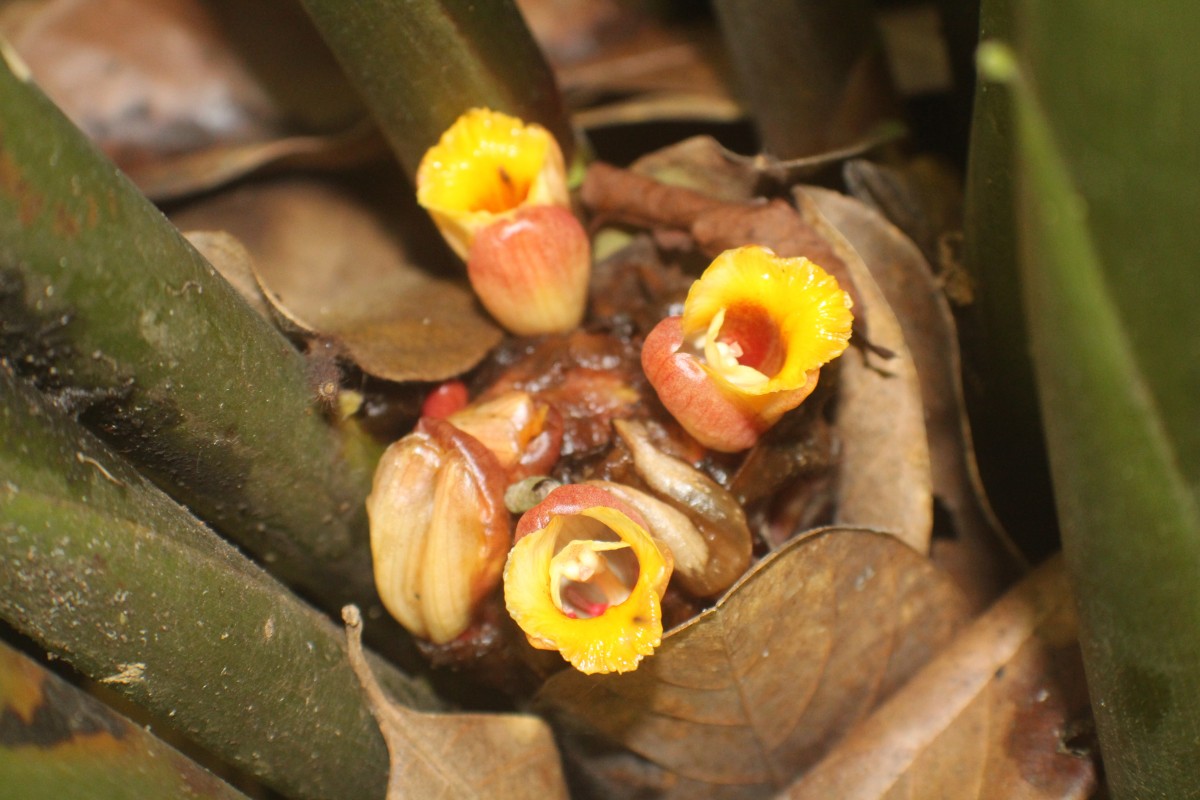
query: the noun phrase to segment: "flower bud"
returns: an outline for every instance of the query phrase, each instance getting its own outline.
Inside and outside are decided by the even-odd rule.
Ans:
[[[568,485],[557,488],[519,520],[516,541],[504,570],[506,608],[535,648],[556,650],[577,669],[588,674],[631,671],[660,644],[662,634],[661,599],[672,571],[671,554],[649,535],[644,519],[635,510],[596,486]]]
[[[377,467],[372,491],[367,501],[376,588],[387,610],[413,634],[439,644],[453,640],[470,626],[474,608],[497,585],[511,538],[511,519],[503,504],[504,474],[495,457],[478,441],[442,420],[423,419],[413,432],[388,448]]]
[[[447,421],[479,441],[494,455],[505,472],[509,483],[519,481],[526,477],[548,473],[558,459],[563,436],[563,426],[560,414],[551,404],[524,391],[508,391],[493,398],[466,407],[448,416]]]
[[[643,368],[665,407],[693,437],[709,448],[732,453],[750,446],[785,413],[800,404],[815,388],[821,366],[840,355],[847,345],[853,321],[850,296],[840,288],[834,278],[805,258],[781,258],[766,248],[751,246],[728,251],[717,257],[688,293],[682,316],[665,319],[647,337],[642,353]]]
[[[556,206],[529,206],[478,230],[469,251],[468,276],[473,288],[483,305],[501,325],[515,334],[528,336],[565,332],[577,327],[584,316],[590,270],[590,245],[584,228],[568,209]]]

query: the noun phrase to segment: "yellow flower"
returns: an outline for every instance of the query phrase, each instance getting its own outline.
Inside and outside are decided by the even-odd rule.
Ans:
[[[647,338],[642,353],[643,368],[665,406],[694,438],[712,449],[734,452],[748,447],[784,413],[800,404],[816,386],[820,367],[840,355],[847,346],[853,321],[850,296],[821,268],[805,258],[783,258],[764,247],[750,246],[727,251],[716,258],[688,293],[682,316],[664,319]]]
[[[672,570],[671,554],[651,538],[639,514],[605,491],[594,486],[570,485],[559,487],[523,517],[517,528],[518,541],[511,551],[504,572],[506,608],[535,648],[557,650],[577,669],[588,674],[631,671],[661,643],[662,629],[660,601]]]
[[[570,210],[563,155],[557,142],[546,129],[494,111],[473,109],[463,114],[422,159],[417,175],[418,202],[428,210],[448,244],[467,262],[468,277],[483,306],[510,332],[528,336],[569,331],[580,323],[585,312],[591,259],[588,235]]]
[[[417,172],[418,202],[428,210],[451,247],[465,260],[476,232],[522,207],[545,205],[567,206],[569,200],[562,152],[554,137],[544,128],[498,112],[476,108],[464,113],[424,155]]]

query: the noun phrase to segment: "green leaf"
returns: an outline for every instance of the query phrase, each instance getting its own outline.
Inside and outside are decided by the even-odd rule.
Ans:
[[[1194,145],[1200,110],[1193,78],[1200,66],[1200,11],[1190,2],[1160,4],[1153,15],[1131,13],[1127,3],[1023,2],[1018,8],[1016,53],[996,44],[980,50],[980,64],[987,74],[1010,83],[1015,108],[1021,273],[1067,562],[1080,600],[1084,657],[1110,786],[1114,798],[1200,797],[1200,771],[1194,755],[1200,729],[1194,701],[1200,694],[1200,458],[1200,317],[1195,311],[1200,228],[1196,223],[1200,158]]]
[[[348,660],[342,632],[175,504],[97,440],[0,367],[0,618],[82,672],[165,720],[205,749],[253,774],[290,797],[381,797],[384,791],[388,764],[386,749]],[[375,671],[400,701],[419,707],[433,706],[429,693],[384,664],[375,664]]]
[[[413,176],[424,153],[463,112],[473,107],[485,107],[540,123],[555,135],[569,164],[574,141],[552,73],[513,0],[474,2],[467,0],[358,0],[350,4],[341,0],[302,0],[303,4],[364,99],[407,173]]]
[[[1015,159],[1012,120],[1004,87],[980,80],[975,89],[964,215],[964,264],[976,286],[974,305],[958,313],[962,333],[968,406],[972,430],[977,443],[980,473],[997,513],[1029,555],[1046,554],[1057,549],[1054,535],[1054,510],[1041,416],[1039,411],[1018,272],[1014,196]],[[979,25],[981,38],[1009,38],[1013,27],[1013,0],[989,0],[981,4]]]
[[[23,800],[56,800],[67,797],[79,800],[133,800],[150,797],[221,800],[246,800],[245,796],[176,750],[88,694],[70,684],[7,645],[0,642],[0,772],[7,786],[20,787]]]
[[[33,86],[0,62],[0,354],[82,418],[163,488],[259,558],[272,562],[274,573],[339,606],[344,600],[372,598],[363,501],[370,488],[370,456],[352,462],[344,453],[358,452],[349,436],[339,436],[315,411],[304,358],[230,287],[113,165]]]

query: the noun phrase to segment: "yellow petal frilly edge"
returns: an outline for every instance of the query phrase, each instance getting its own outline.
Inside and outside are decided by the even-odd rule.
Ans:
[[[565,517],[554,517],[547,526],[520,539],[510,553],[504,575],[506,605],[509,612],[536,648],[558,650],[574,667],[585,673],[625,672],[635,669],[642,658],[652,653],[662,640],[662,627],[660,601],[670,575],[670,560],[643,528],[617,509],[598,506],[585,509],[577,514],[600,523],[613,535],[604,539],[573,538],[566,529]],[[572,577],[571,565],[603,553],[611,553],[628,549],[636,559],[637,579],[628,590],[628,596],[591,617],[573,614],[561,596],[560,581]]]

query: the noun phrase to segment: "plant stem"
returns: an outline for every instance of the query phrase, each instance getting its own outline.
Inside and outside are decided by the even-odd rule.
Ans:
[[[203,747],[292,797],[380,797],[384,793],[388,761],[385,746],[348,663],[342,631],[282,587],[141,477],[99,441],[46,403],[45,399],[0,366],[0,617],[82,671],[164,719]],[[401,702],[422,708],[433,705],[427,692],[385,664],[374,665]]]
[[[477,2],[470,0],[358,0],[350,4],[341,0],[301,0],[371,110],[409,177],[413,176],[424,153],[463,112],[473,107],[485,107],[542,124],[556,137],[570,165],[574,140],[553,75],[513,0]]]
[[[362,450],[320,418],[306,380],[306,361],[281,334],[260,318],[111,163],[33,85],[20,78],[0,58],[0,354],[125,455],[156,483],[257,557],[272,564],[274,573],[338,608],[346,600],[369,602],[373,597],[366,541],[364,499],[369,490],[371,457],[348,458]]]

